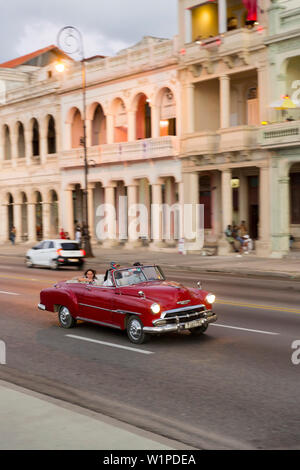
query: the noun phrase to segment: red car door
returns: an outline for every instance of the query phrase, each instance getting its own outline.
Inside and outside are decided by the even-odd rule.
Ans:
[[[114,295],[115,287],[111,287],[95,286],[86,284],[79,289],[77,297],[79,306],[80,318],[83,319],[88,319],[100,324],[113,324],[113,319],[112,313],[114,306]]]

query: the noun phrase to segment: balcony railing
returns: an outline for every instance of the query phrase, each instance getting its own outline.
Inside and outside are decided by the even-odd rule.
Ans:
[[[231,127],[224,129],[220,129],[217,131],[210,131],[198,132],[184,136],[182,140],[182,152],[181,156],[213,154],[215,153],[241,151],[254,149],[259,146],[258,135],[259,129],[255,126],[244,126]]]
[[[200,132],[185,136],[182,141],[182,154],[186,155],[209,154],[217,152],[219,145],[219,137],[216,132],[212,131],[208,131],[204,132]]]
[[[225,129],[219,129],[218,133],[220,137],[219,151],[223,152],[230,151],[240,151],[244,150],[251,149],[258,147],[258,128],[255,126],[238,126]]]
[[[101,145],[88,148],[88,156],[89,160],[96,165],[101,164],[113,163],[131,161],[143,161],[149,159],[164,158],[168,157],[171,158],[179,155],[179,139],[175,136],[166,136],[164,137],[144,139],[136,141]],[[83,148],[73,149],[62,152],[59,158],[59,164],[60,168],[65,168],[77,166],[83,166],[84,162],[83,157]]]
[[[211,56],[217,57],[218,56],[223,57],[229,55],[240,53],[243,60],[247,65],[247,53],[254,49],[264,45],[264,41],[266,34],[265,29],[258,30],[256,29],[250,30],[246,28],[242,28],[227,32],[215,38],[214,42],[212,38],[208,41],[203,41],[200,43],[193,42],[185,45],[185,52],[182,56],[182,61],[186,63],[191,63],[195,61],[201,62],[206,60]]]
[[[264,126],[260,129],[259,136],[259,141],[261,146],[271,148],[277,148],[291,146],[300,146],[300,121],[284,121],[286,122],[277,123]]]

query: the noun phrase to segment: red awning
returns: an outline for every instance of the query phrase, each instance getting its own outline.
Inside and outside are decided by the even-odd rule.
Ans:
[[[257,21],[257,0],[243,0],[243,2],[245,6],[248,11],[247,17],[247,21]]]

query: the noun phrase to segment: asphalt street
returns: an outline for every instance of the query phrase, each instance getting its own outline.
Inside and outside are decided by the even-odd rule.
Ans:
[[[67,279],[77,275],[77,271],[65,270],[27,269],[20,257],[0,257],[0,337],[7,345],[7,364],[0,366],[0,378],[25,387],[116,418],[124,422],[178,441],[198,449],[233,448],[260,449],[300,449],[300,423],[299,388],[300,366],[292,363],[292,343],[300,338],[300,282],[287,280],[250,279],[218,274],[200,274],[174,269],[165,272],[168,279],[179,281],[188,286],[194,286],[200,278],[204,288],[216,294],[217,300],[214,309],[218,315],[218,322],[210,326],[201,338],[192,337],[189,332],[152,337],[150,341],[140,346],[130,344],[124,332],[80,322],[73,330],[59,328],[56,314],[38,311],[39,291],[62,279]],[[104,272],[104,267],[93,261],[99,272]]]

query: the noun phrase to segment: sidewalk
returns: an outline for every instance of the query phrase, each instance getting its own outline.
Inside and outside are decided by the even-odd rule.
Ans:
[[[95,412],[46,396],[0,380],[0,450],[164,450],[189,449],[185,445],[123,423]]]
[[[98,245],[93,245],[93,251],[95,258],[91,259],[87,259],[87,265],[96,267],[107,266],[111,261],[115,261],[123,265],[131,264],[136,261],[143,263],[154,263],[159,264],[162,268],[187,270],[197,273],[225,273],[234,275],[268,277],[300,280],[300,255],[298,252],[290,254],[288,258],[278,259],[256,257],[254,254],[244,255],[238,258],[234,253],[227,256],[202,256],[198,254],[194,254],[182,255],[174,252],[156,251],[151,251],[148,249],[142,249],[126,250],[121,248],[105,249]],[[5,245],[1,245],[0,256],[1,263],[1,256],[15,256],[24,258],[27,250],[31,245],[21,244],[13,246],[10,244]]]

